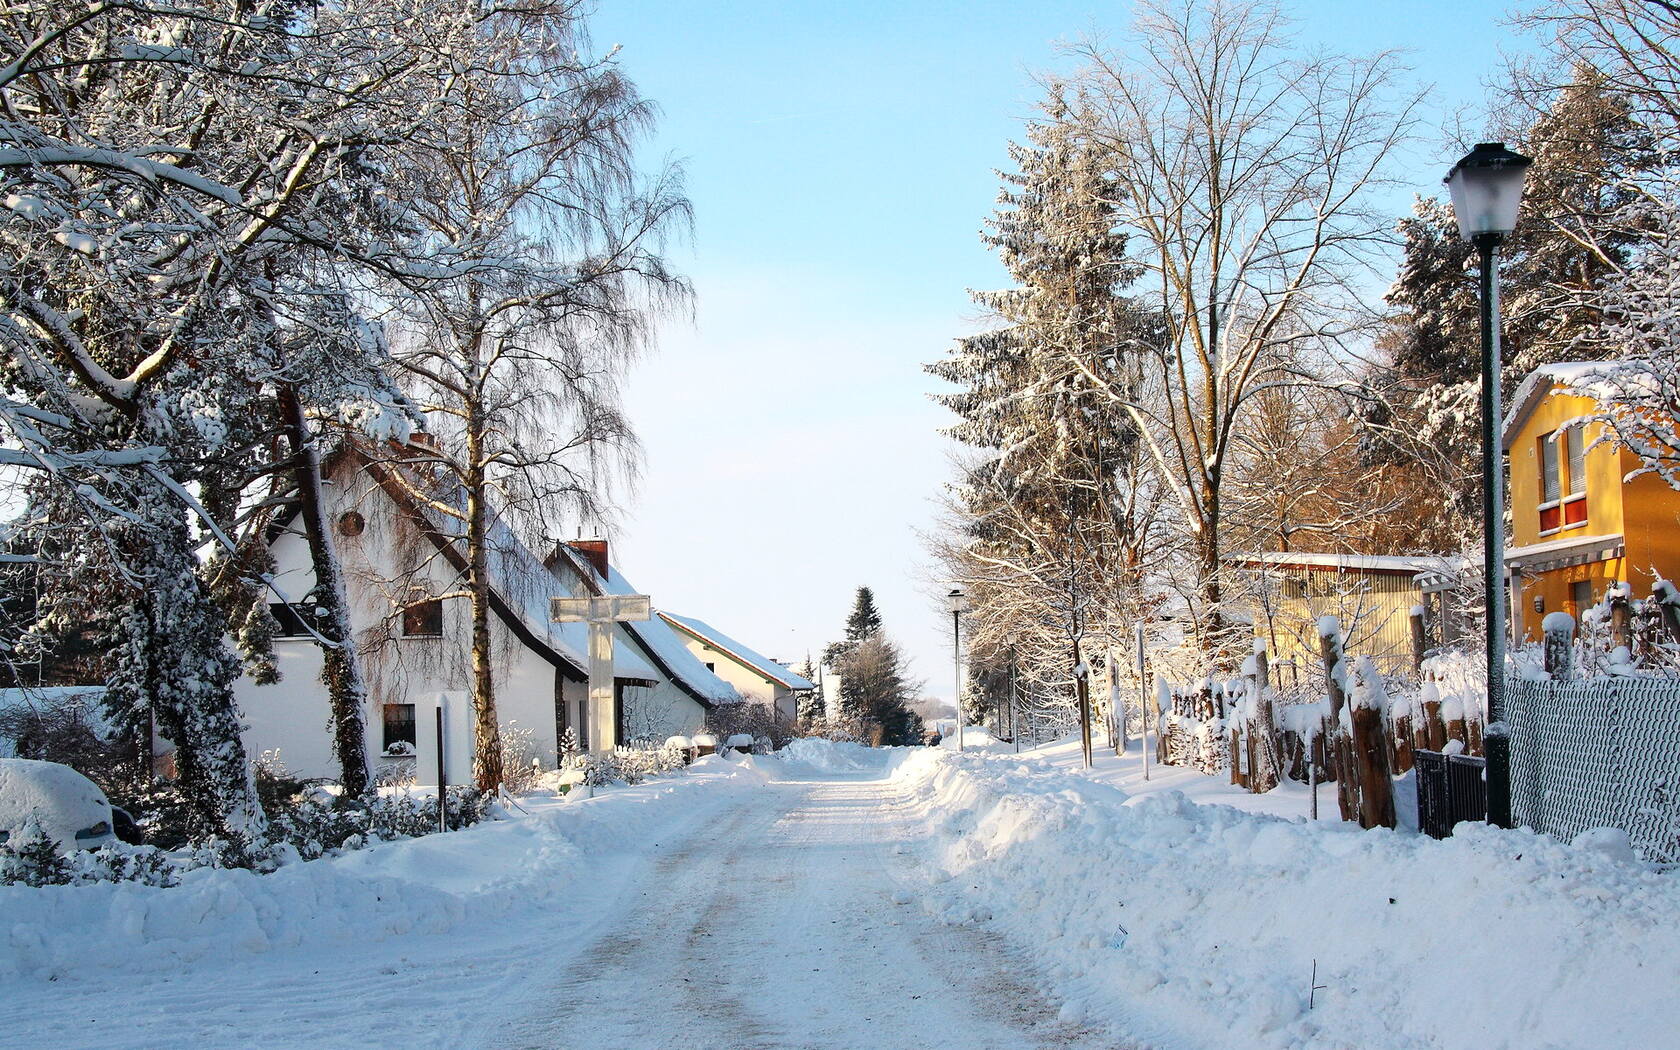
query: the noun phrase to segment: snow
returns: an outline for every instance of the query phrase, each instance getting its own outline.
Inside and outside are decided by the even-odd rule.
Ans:
[[[1447,841],[1388,831],[1362,832],[1338,821],[1287,820],[1201,803],[1175,790],[1132,796],[1105,773],[1094,777],[1027,755],[911,753],[896,770],[928,835],[916,846],[923,879],[922,908],[948,921],[985,928],[1009,942],[1033,970],[1050,975],[1065,1015],[1109,1022],[1125,1046],[1353,1048],[1610,1047],[1671,1045],[1680,1009],[1670,990],[1680,978],[1680,883],[1629,859],[1600,837],[1570,847],[1529,832],[1463,825]],[[1472,1008],[1464,1008],[1466,974],[1476,975]],[[1309,978],[1316,963],[1319,991],[1308,1011]]]
[[[807,690],[816,688],[814,684],[783,665],[761,655],[698,619],[663,611],[657,614],[668,622],[694,636],[713,648],[729,654],[767,678],[771,679],[792,690]]]
[[[0,887],[0,1046],[95,1045],[116,1050],[145,1047],[350,1046],[491,1046],[597,1046],[1006,1047],[1029,1046],[1399,1048],[1667,1046],[1680,1026],[1680,880],[1636,861],[1619,831],[1595,828],[1566,845],[1532,833],[1463,825],[1447,841],[1305,817],[1309,794],[1297,784],[1260,796],[1182,769],[1154,766],[1146,782],[1135,738],[1123,757],[1103,749],[1087,773],[1074,738],[1017,755],[1011,746],[885,749],[807,738],[771,756],[711,756],[675,775],[582,798],[532,793],[492,823],[286,867],[270,876],[206,868],[171,890],[134,886]]]
[[[1437,556],[1398,556],[1287,551],[1252,553],[1229,559],[1233,564],[1244,565],[1250,564],[1277,567],[1325,568],[1348,571],[1387,572],[1413,574],[1459,568],[1462,559]]]
[[[0,834],[17,834],[27,824],[31,824],[65,851],[85,846],[93,848],[113,842],[111,805],[104,794],[92,781],[69,766],[53,762],[0,757]],[[77,834],[103,825],[103,831],[80,843]]]

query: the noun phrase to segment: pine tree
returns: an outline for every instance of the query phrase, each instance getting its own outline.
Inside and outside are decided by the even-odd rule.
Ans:
[[[813,688],[800,697],[796,717],[799,722],[808,725],[824,719],[826,712],[826,701],[820,673],[814,665],[811,657],[808,653],[803,663],[796,671],[800,676],[813,683]]]
[[[874,600],[872,590],[867,586],[860,586],[856,593],[852,610],[846,622],[844,639],[828,646],[824,652],[824,662],[832,667],[837,667],[847,654],[861,642],[879,632],[882,626],[882,620]]]

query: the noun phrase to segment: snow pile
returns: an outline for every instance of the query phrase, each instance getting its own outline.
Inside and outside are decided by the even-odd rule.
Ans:
[[[783,748],[774,753],[773,757],[791,770],[807,774],[857,773],[882,770],[885,752],[881,749],[872,749],[858,743],[837,741],[819,737],[795,738]]]
[[[1108,1021],[1139,1042],[1179,1045],[1328,1048],[1528,1046],[1540,1048],[1667,1045],[1680,1027],[1680,881],[1631,862],[1608,836],[1586,835],[1573,847],[1527,832],[1465,826],[1445,841],[1330,822],[1310,824],[1193,803],[1177,792],[1134,800],[1113,786],[1013,757],[928,751],[906,751],[893,776],[928,832],[919,847],[926,910],[950,923],[984,923],[1024,952],[1064,999],[1063,1019]],[[1314,963],[1320,988],[1308,1009]]]
[[[524,912],[563,907],[591,871],[625,853],[641,854],[644,842],[708,820],[743,789],[750,790],[765,778],[739,765],[716,759],[695,775],[604,792],[594,800],[522,797],[516,819],[487,822],[466,830],[373,846],[344,856],[288,866],[266,876],[243,870],[202,868],[184,873],[180,886],[164,889],[129,883],[46,887],[0,886],[0,998],[30,995],[16,982],[84,975],[90,971],[169,972],[194,966],[234,967],[253,956],[289,949],[320,955],[323,965],[334,955],[405,935],[517,923]],[[681,792],[681,805],[646,805]]]

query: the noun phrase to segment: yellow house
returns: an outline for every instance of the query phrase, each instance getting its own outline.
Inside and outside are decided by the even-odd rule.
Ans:
[[[1528,376],[1515,394],[1503,427],[1502,443],[1509,462],[1511,522],[1506,561],[1510,581],[1512,634],[1519,639],[1538,640],[1544,614],[1561,610],[1578,618],[1583,610],[1601,599],[1611,583],[1629,583],[1634,597],[1648,595],[1655,577],[1680,578],[1680,494],[1653,473],[1625,480],[1640,464],[1633,452],[1601,439],[1605,427],[1587,418],[1601,411],[1591,383],[1596,364],[1564,363],[1542,367]]]

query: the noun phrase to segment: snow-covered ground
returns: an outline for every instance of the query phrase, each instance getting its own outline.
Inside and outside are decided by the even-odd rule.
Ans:
[[[0,1047],[628,1047],[1461,1047],[1588,1048],[1672,1046],[1680,1024],[1680,882],[1606,851],[1470,827],[1448,842],[1239,810],[1221,802],[1304,811],[1305,792],[1256,799],[1204,776],[1156,769],[1145,786],[1136,749],[1085,774],[1069,742],[1016,756],[1007,747],[878,751],[806,740],[778,758],[702,760],[689,774],[581,799],[530,798],[520,818],[287,868],[271,876],[203,870],[174,890],[138,887],[0,888]]]

